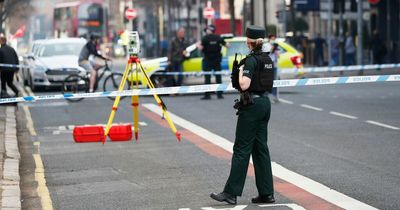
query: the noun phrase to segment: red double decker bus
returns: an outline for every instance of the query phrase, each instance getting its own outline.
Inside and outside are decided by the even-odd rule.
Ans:
[[[77,37],[86,36],[93,33],[101,34],[103,37],[107,35],[107,22],[108,24],[107,17],[108,17],[106,8],[104,5],[104,0],[83,0],[71,2],[59,3],[55,5],[53,21],[54,37],[58,38],[63,37]]]

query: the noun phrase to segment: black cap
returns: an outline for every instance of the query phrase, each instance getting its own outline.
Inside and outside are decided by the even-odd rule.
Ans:
[[[259,26],[253,25],[246,27],[246,37],[250,38],[251,39],[255,39],[264,38],[266,32],[264,28]]]
[[[205,30],[209,30],[213,32],[215,32],[216,28],[214,25],[208,25],[205,29]]]

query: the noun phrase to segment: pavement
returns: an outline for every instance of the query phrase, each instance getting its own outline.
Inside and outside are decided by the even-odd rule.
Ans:
[[[16,210],[17,209],[21,209],[21,197],[19,168],[20,158],[21,158],[18,147],[17,136],[17,127],[15,111],[16,113],[16,107],[12,105],[2,106],[0,106],[0,163],[1,165],[0,170],[1,178],[0,182],[1,208],[5,210],[10,209]]]

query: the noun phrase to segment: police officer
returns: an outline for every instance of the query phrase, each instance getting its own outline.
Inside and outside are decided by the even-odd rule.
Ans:
[[[221,62],[222,58],[221,49],[222,46],[227,46],[226,42],[219,35],[215,34],[215,29],[216,29],[214,25],[208,25],[206,29],[206,35],[202,38],[201,43],[198,44],[198,48],[202,51],[204,55],[202,65],[203,63],[203,71],[207,72],[216,71],[214,72],[221,71]],[[211,84],[211,75],[207,74],[209,75],[205,75],[205,84]],[[200,99],[206,100],[211,98],[209,92],[206,92],[204,96]],[[216,83],[220,83],[222,82],[220,74],[215,75],[216,79]],[[218,99],[223,99],[222,91],[217,91],[217,95]]]
[[[240,90],[241,94],[241,99],[235,107],[238,107],[238,118],[230,174],[222,193],[213,193],[209,196],[217,201],[224,202],[231,204],[236,204],[236,198],[242,194],[247,172],[250,156],[252,155],[255,171],[256,184],[259,195],[251,200],[252,203],[271,203],[275,202],[274,195],[273,181],[270,156],[267,144],[267,129],[271,108],[271,104],[268,98],[264,94],[271,91],[273,80],[273,63],[267,53],[262,52],[263,39],[265,36],[265,32],[264,28],[256,26],[250,26],[246,28],[247,45],[251,52],[242,63],[245,65],[238,70],[238,81],[232,80],[232,85]]]

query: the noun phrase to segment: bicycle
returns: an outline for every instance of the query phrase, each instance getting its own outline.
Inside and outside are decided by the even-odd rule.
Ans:
[[[101,66],[97,71],[97,74],[94,86],[94,91],[96,91],[98,87],[100,81],[105,74],[110,74],[105,77],[103,84],[103,92],[113,91],[117,91],[122,78],[123,74],[118,72],[112,72],[111,67],[110,69],[108,62],[110,61],[105,60],[105,65]],[[89,91],[90,72],[86,72],[86,75],[72,74],[65,78],[62,84],[61,91],[62,94],[88,93]],[[85,98],[65,98],[69,101],[73,102],[77,102],[82,100]],[[129,80],[125,88],[126,89],[130,89]],[[109,99],[113,100],[116,98],[110,96]],[[121,99],[123,98],[125,97],[121,97]]]

